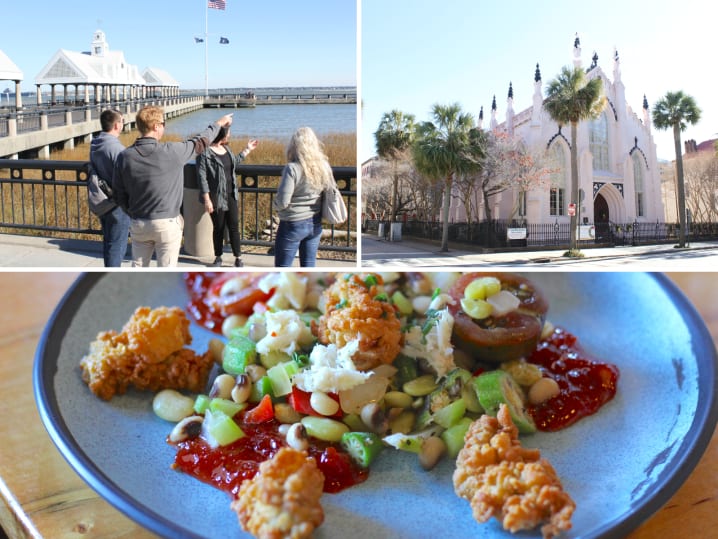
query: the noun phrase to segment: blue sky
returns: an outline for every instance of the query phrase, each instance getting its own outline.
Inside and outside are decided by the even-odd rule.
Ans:
[[[94,31],[99,28],[104,31],[111,50],[123,50],[127,62],[142,69],[151,66],[167,70],[180,84],[181,88],[205,88],[205,50],[203,44],[195,44],[194,37],[204,35],[207,0],[33,0],[27,2],[3,1],[0,10],[1,25],[0,48],[24,73],[23,91],[35,91],[34,78],[58,50],[89,51]],[[270,2],[239,0],[226,0],[226,11],[208,9],[209,51],[209,87],[236,87],[357,85],[356,37],[357,13],[356,0],[274,0]],[[228,45],[219,45],[220,36],[230,39]]]
[[[613,79],[613,48],[618,49],[627,102],[641,118],[644,92],[650,106],[669,91],[682,90],[695,98],[703,113],[701,122],[682,133],[682,139],[693,138],[699,142],[718,136],[718,105],[714,59],[718,43],[715,39],[715,19],[707,10],[705,2],[694,0],[603,0],[599,2],[508,0],[502,2],[479,0],[362,0],[361,65],[361,95],[363,103],[361,114],[360,162],[375,154],[373,135],[382,114],[395,108],[414,114],[419,121],[428,120],[431,106],[435,103],[447,104],[457,102],[476,117],[483,105],[487,126],[492,98],[496,94],[499,121],[503,121],[509,82],[514,84],[514,111],[519,112],[532,105],[534,66],[540,64],[544,87],[566,65],[572,65],[573,40],[577,31],[581,40],[583,65],[588,66],[595,50],[599,57],[599,66]],[[672,133],[653,130],[659,158],[674,159]]]

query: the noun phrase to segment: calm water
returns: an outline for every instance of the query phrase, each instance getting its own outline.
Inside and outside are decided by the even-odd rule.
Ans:
[[[247,136],[260,139],[273,139],[286,142],[297,128],[309,125],[319,136],[331,133],[357,133],[357,104],[312,104],[310,105],[260,105],[253,108],[222,109],[212,108],[202,109],[167,121],[167,134],[178,134],[184,137],[194,134],[223,115],[233,111],[232,136]]]

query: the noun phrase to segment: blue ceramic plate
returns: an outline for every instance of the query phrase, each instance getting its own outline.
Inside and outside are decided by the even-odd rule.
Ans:
[[[618,395],[598,413],[559,433],[542,433],[523,438],[525,445],[539,448],[553,464],[577,504],[572,530],[566,537],[622,537],[662,506],[684,481],[699,460],[716,425],[716,349],[702,321],[681,293],[664,276],[633,273],[532,273],[531,278],[540,285],[552,303],[548,318],[576,334],[589,354],[617,363],[621,371]],[[89,274],[79,279],[54,312],[37,351],[34,374],[36,400],[45,425],[60,452],[91,487],[120,510],[145,527],[165,537],[243,537],[227,495],[169,468],[175,451],[164,440],[172,426],[155,417],[151,409],[151,395],[132,392],[106,403],[93,396],[81,380],[78,363],[99,330],[120,329],[137,306],[186,305],[187,297],[179,273],[126,273]],[[511,537],[494,521],[481,525],[473,521],[468,503],[454,496],[451,479],[452,465],[448,461],[428,473],[421,470],[414,456],[386,449],[364,484],[322,499],[326,517],[316,536],[353,538],[408,537]],[[193,325],[194,348],[204,350],[211,333]],[[540,537],[538,532],[520,537]]]

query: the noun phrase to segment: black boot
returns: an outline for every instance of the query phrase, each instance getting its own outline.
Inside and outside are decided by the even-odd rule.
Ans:
[[[235,259],[234,266],[237,267],[243,267],[244,265],[240,257],[236,257]]]

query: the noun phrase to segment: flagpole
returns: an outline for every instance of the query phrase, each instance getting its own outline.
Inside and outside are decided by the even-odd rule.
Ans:
[[[205,32],[204,36],[205,52],[205,97],[208,97],[208,9],[209,9],[207,0],[203,0],[205,3]]]

